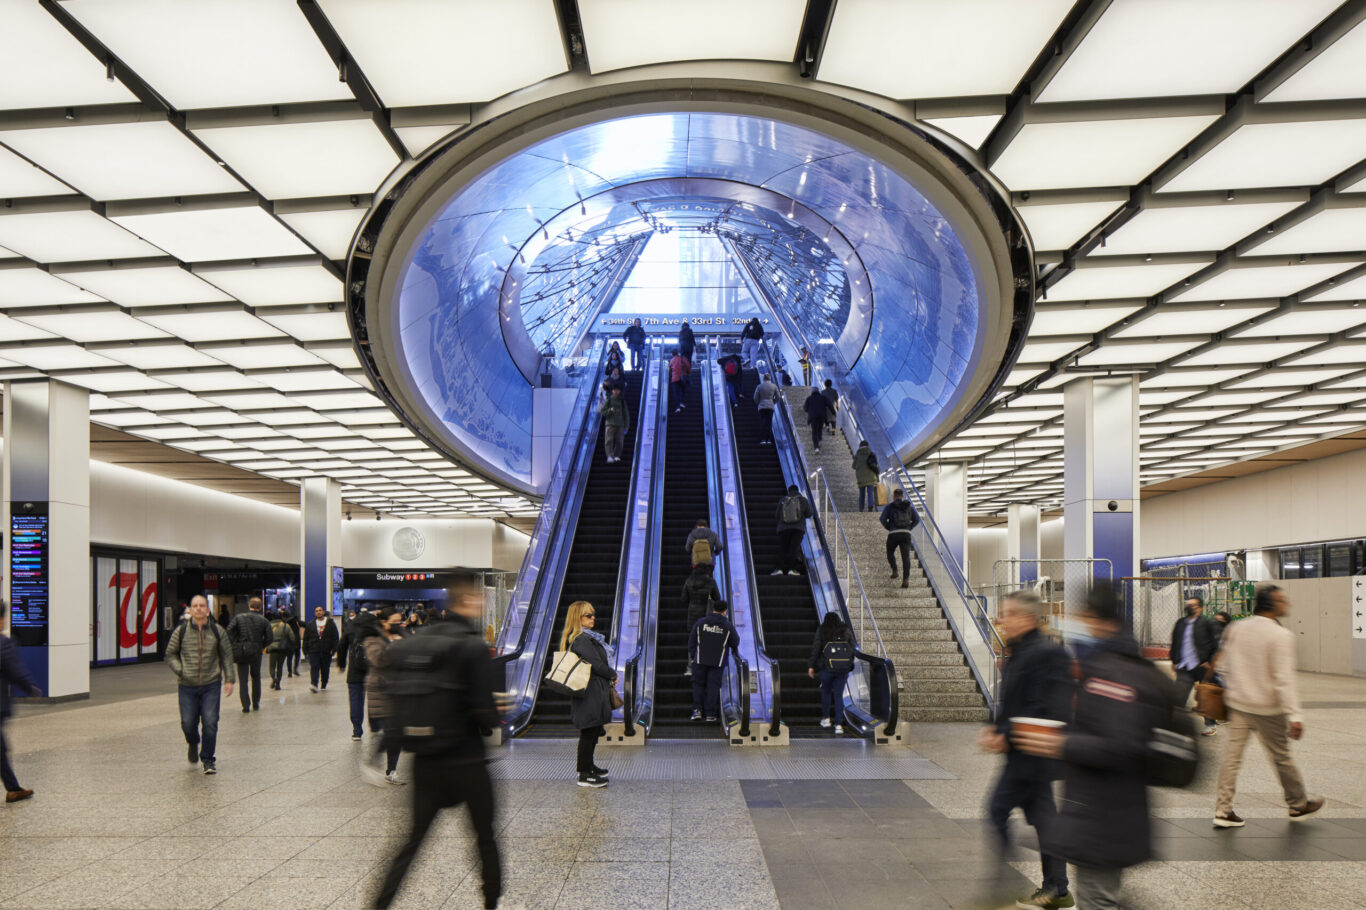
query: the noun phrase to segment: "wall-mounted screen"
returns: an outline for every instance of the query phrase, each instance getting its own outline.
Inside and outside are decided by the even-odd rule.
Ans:
[[[13,639],[19,646],[46,646],[48,641],[49,601],[48,574],[48,519],[46,503],[12,504],[10,563],[11,585],[11,631]]]

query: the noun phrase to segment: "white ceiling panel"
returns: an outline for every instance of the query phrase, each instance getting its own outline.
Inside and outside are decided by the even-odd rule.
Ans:
[[[1321,184],[1366,157],[1366,118],[1347,120],[1327,120],[1245,124],[1157,189],[1163,192],[1273,187],[1310,186]]]
[[[1093,334],[1121,320],[1142,308],[1142,302],[1079,304],[1069,306],[1037,305],[1029,331],[1030,339],[1041,336],[1065,334]]]
[[[142,214],[110,214],[111,220],[153,242],[182,261],[193,262],[305,255],[312,252],[297,236],[259,206],[246,206],[172,211]]]
[[[981,95],[1005,95],[1011,93],[1072,5],[1070,0],[1033,0],[1027,4],[1012,0],[956,0],[952,4],[934,0],[842,0],[835,7],[817,77],[824,81],[847,85],[899,99]],[[916,36],[914,53],[909,52],[908,36]],[[972,66],[962,65],[970,57]]]
[[[280,213],[279,217],[306,239],[324,255],[333,260],[346,260],[354,233],[367,211],[363,208],[352,208],[310,212],[296,212]]]
[[[402,142],[411,157],[416,157],[437,142],[459,129],[461,125],[449,124],[448,125],[428,126],[394,127],[394,131]]]
[[[198,349],[224,362],[243,369],[318,365],[321,360],[291,341],[254,341],[250,344],[244,343],[218,345],[214,344],[202,345]]]
[[[1293,367],[1324,365],[1357,365],[1366,370],[1366,341],[1339,343],[1329,348],[1297,357],[1288,362]]]
[[[1109,120],[1026,123],[990,168],[1013,191],[1081,187],[1100,187],[1137,184],[1217,118],[1212,114],[1200,115]]]
[[[88,209],[71,211],[10,213],[0,208],[0,244],[36,262],[45,263],[161,256],[164,252]]]
[[[42,270],[30,267],[0,267],[0,307],[26,307],[77,303],[100,302],[101,298]]]
[[[1188,340],[1184,341],[1112,341],[1077,359],[1079,366],[1112,366],[1156,364],[1189,351],[1205,343],[1201,340]]]
[[[1366,206],[1328,208],[1295,225],[1268,237],[1249,251],[1254,255],[1266,255],[1360,251],[1366,250]]]
[[[1102,260],[1084,260],[1048,290],[1048,300],[1082,300],[1150,297],[1182,280],[1212,262],[1212,258],[1203,262],[1153,263],[1138,265],[1111,265]]]
[[[141,322],[118,309],[112,307],[107,310],[64,313],[53,313],[23,317],[27,323],[52,332],[79,343],[158,338],[168,337],[165,332]]]
[[[196,0],[190,4],[177,0],[64,0],[63,6],[178,110],[346,99],[353,97],[296,4],[269,0]]]
[[[373,192],[400,160],[371,119],[360,119],[196,129],[192,131],[260,193],[270,199],[319,197]]]
[[[1270,362],[1317,344],[1313,339],[1296,339],[1287,341],[1248,341],[1226,340],[1214,347],[1182,361],[1181,366],[1217,366],[1242,364],[1265,366]]]
[[[1036,251],[1068,249],[1092,229],[1102,223],[1127,201],[1127,193],[1113,200],[1096,202],[1082,202],[1051,204],[1020,203],[1016,209],[1028,228]]]
[[[1279,202],[1243,203],[1232,201],[1219,205],[1147,207],[1106,238],[1105,243],[1091,251],[1090,256],[1179,252],[1221,251],[1307,201],[1307,193],[1303,199]]]
[[[198,392],[224,390],[264,388],[266,384],[260,380],[224,366],[217,361],[210,361],[219,367],[192,371],[159,373],[157,378],[190,391]]]
[[[924,122],[952,135],[974,149],[980,147],[1000,120],[1002,116],[994,114],[958,117],[926,119]]]
[[[4,357],[11,361],[45,371],[80,369],[117,366],[115,361],[70,343],[53,344],[33,343],[20,348],[9,348],[4,351]]]
[[[14,319],[0,314],[0,341],[11,342],[51,339],[58,336],[41,328],[27,320]],[[22,316],[22,311],[18,311]]]
[[[195,273],[248,305],[262,307],[307,303],[330,303],[342,301],[343,289],[341,281],[331,272],[318,264],[267,264],[255,266],[215,266],[194,268]]]
[[[1162,388],[1185,387],[1197,388],[1212,386],[1240,376],[1248,372],[1248,367],[1209,369],[1171,369],[1161,374],[1143,378],[1140,385],[1145,388]]]
[[[1113,338],[1146,338],[1156,336],[1220,332],[1274,309],[1276,304],[1231,304],[1223,306],[1184,306],[1177,304],[1165,304],[1112,333]]]
[[[0,6],[4,29],[4,52],[0,54],[0,109],[22,109],[136,102],[136,98],[120,83],[106,81],[105,67],[38,3],[25,0],[5,0]]]
[[[1277,369],[1260,375],[1237,380],[1229,384],[1231,388],[1284,387],[1288,390],[1311,384],[1327,382],[1356,370],[1348,368],[1331,367],[1315,369]]]
[[[163,121],[82,125],[78,122],[69,126],[0,131],[0,141],[98,201],[238,192],[242,186],[170,123]]]
[[[232,299],[218,289],[195,277],[187,271],[174,265],[162,265],[131,268],[86,269],[65,271],[54,267],[53,272],[62,275],[67,281],[126,306],[147,306],[226,301]]]
[[[420,0],[389,0],[378,4],[370,0],[320,0],[320,5],[386,106],[395,107],[483,102],[566,71],[568,62],[553,0]]]
[[[1114,0],[1037,98],[1042,102],[1235,93],[1338,5],[1338,0],[1146,0]]]
[[[1310,61],[1268,94],[1263,100],[1271,102],[1283,102],[1366,97],[1366,69],[1361,65],[1366,56],[1366,25],[1360,24],[1313,57]]]
[[[1315,302],[1336,301],[1358,301],[1366,299],[1366,274],[1349,280],[1340,280],[1320,291],[1304,298]]]
[[[792,61],[806,6],[805,0],[749,0],[739,4],[726,0],[693,0],[685,4],[631,0],[579,0],[578,9],[591,71],[598,72],[669,61],[719,59]]]
[[[123,392],[169,388],[167,384],[138,371],[128,370],[119,371],[90,371],[65,375],[62,381],[84,387],[96,392],[111,394]]]
[[[1297,307],[1296,309],[1267,319],[1254,326],[1236,331],[1235,335],[1244,338],[1305,334],[1326,334],[1339,332],[1366,322],[1366,311],[1351,307],[1330,309],[1315,307]]]
[[[343,340],[352,338],[346,314],[342,311],[292,314],[273,314],[268,311],[261,314],[262,318],[277,328],[302,341]]]
[[[1354,267],[1352,263],[1316,263],[1296,264],[1248,263],[1244,261],[1198,284],[1181,290],[1173,295],[1173,299],[1186,302],[1236,299],[1241,298],[1276,298],[1288,296]]]
[[[144,342],[100,349],[99,353],[119,362],[139,369],[148,370],[207,367],[223,367],[223,363],[182,343]]]
[[[0,146],[0,198],[4,199],[37,196],[60,195],[72,193],[72,189],[14,153]]]
[[[344,389],[353,390],[358,388],[357,384],[342,374],[332,369],[314,369],[316,370],[268,371],[258,372],[250,374],[253,378],[261,380],[274,388],[289,392],[312,391],[332,389]]]
[[[140,320],[192,343],[281,337],[282,333],[277,329],[242,309],[213,309],[178,312],[167,309],[138,315]]]

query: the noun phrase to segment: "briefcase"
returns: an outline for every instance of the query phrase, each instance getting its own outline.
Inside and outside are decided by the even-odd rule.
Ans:
[[[1227,720],[1227,712],[1224,700],[1224,691],[1222,687],[1212,683],[1197,682],[1194,687],[1195,697],[1195,712],[1205,718],[1221,722]]]

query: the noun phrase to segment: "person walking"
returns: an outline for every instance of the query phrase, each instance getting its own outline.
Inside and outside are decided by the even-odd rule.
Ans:
[[[261,661],[273,638],[272,628],[262,614],[263,602],[260,597],[251,597],[248,602],[248,612],[234,616],[227,629],[227,635],[231,643],[236,672],[240,680],[239,695],[243,713],[259,710],[261,691]],[[250,692],[248,692],[248,678],[250,682]]]
[[[1324,798],[1308,796],[1302,777],[1290,754],[1289,741],[1302,739],[1304,728],[1296,682],[1296,648],[1294,634],[1278,621],[1288,614],[1290,606],[1284,591],[1275,585],[1263,585],[1254,594],[1254,615],[1229,626],[1213,663],[1225,680],[1224,699],[1228,715],[1228,737],[1219,771],[1213,826],[1220,828],[1237,828],[1246,824],[1233,809],[1237,778],[1249,735],[1257,736],[1277,772],[1290,820],[1306,819],[1323,809]]]
[[[609,661],[606,643],[600,634],[593,630],[596,609],[588,602],[578,601],[569,605],[561,639],[560,651],[571,651],[590,666],[591,674],[587,687],[571,698],[571,722],[580,732],[577,751],[578,787],[601,788],[608,785],[607,770],[596,765],[594,755],[597,742],[606,732],[604,726],[612,717],[611,692],[617,683],[617,677]]]
[[[810,428],[814,452],[819,453],[823,430],[830,418],[831,414],[828,401],[819,391],[813,389],[805,401],[803,406]]]
[[[909,580],[911,553],[911,532],[919,523],[918,513],[906,498],[902,489],[898,488],[894,491],[892,501],[885,506],[880,517],[880,522],[887,531],[886,552],[888,562],[891,568],[890,578],[894,581],[898,574],[896,558],[896,554],[899,549],[902,564],[901,573],[901,588],[909,588]]]
[[[502,891],[502,866],[495,833],[496,809],[493,786],[488,773],[485,740],[500,723],[493,695],[495,670],[479,629],[483,605],[480,596],[467,594],[453,601],[448,618],[435,623],[418,638],[440,658],[423,664],[429,673],[442,673],[441,688],[453,694],[453,710],[431,720],[443,734],[439,747],[415,755],[413,763],[413,817],[408,836],[390,862],[373,904],[382,910],[391,906],[439,811],[465,804],[480,860],[484,908],[497,908]],[[439,681],[433,679],[430,687],[435,689]]]
[[[1021,590],[1003,598],[1001,627],[1009,651],[1001,679],[994,723],[982,729],[977,743],[986,752],[1005,755],[1005,764],[988,798],[987,811],[995,837],[996,861],[990,898],[999,899],[1008,891],[1011,869],[1006,863],[1010,849],[1009,820],[1014,808],[1021,808],[1028,823],[1041,833],[1057,817],[1051,781],[1058,776],[1057,763],[1010,748],[1012,719],[1027,718],[1066,722],[1072,694],[1071,662],[1064,649],[1045,638],[1041,631],[1047,621],[1047,606],[1035,593]],[[1054,909],[1076,906],[1070,893],[1065,861],[1042,852],[1042,885],[1030,896],[1017,901],[1017,907]]]
[[[612,387],[611,397],[598,409],[602,419],[604,434],[603,450],[608,464],[620,462],[624,446],[624,438],[629,419],[629,409],[620,387]]]
[[[267,648],[269,659],[270,689],[278,691],[282,689],[282,675],[286,662],[292,659],[292,655],[298,646],[297,636],[289,624],[280,613],[274,613],[271,619],[271,640]]]
[[[707,614],[711,604],[722,600],[710,563],[696,565],[684,583],[682,590],[682,602],[686,618],[686,628],[690,635],[697,622]],[[684,672],[684,677],[693,676],[693,665],[689,660]]]
[[[1080,617],[1087,646],[1082,652],[1070,721],[1062,734],[1011,729],[1010,746],[1027,755],[1062,761],[1063,794],[1058,816],[1040,832],[1040,848],[1049,855],[1074,864],[1075,903],[1086,910],[1109,910],[1120,907],[1123,870],[1153,858],[1147,783],[1148,741],[1174,697],[1171,685],[1140,653],[1139,645],[1123,626],[1113,590],[1102,586],[1090,592]]]
[[[303,641],[304,650],[308,657],[310,665],[310,691],[315,693],[320,690],[326,690],[329,679],[332,660],[339,644],[339,634],[335,623],[323,606],[316,606],[314,610],[314,619],[305,626]]]
[[[688,362],[688,368],[683,377],[684,388],[685,390],[690,382],[689,378],[695,349],[695,337],[692,329],[688,321],[683,321],[678,334],[678,353]]]
[[[704,518],[699,518],[694,528],[689,534],[685,542],[685,552],[689,554],[693,569],[704,565],[710,573],[715,557],[721,554],[724,550],[721,539],[717,533],[709,528],[708,520]],[[699,546],[700,542],[706,546]]]
[[[756,388],[753,398],[758,408],[761,432],[760,445],[773,445],[772,423],[779,391],[777,385],[772,382],[770,375],[764,374]]]
[[[624,356],[617,342],[613,340],[606,355],[604,372],[609,375],[624,368]]]
[[[1178,704],[1185,705],[1195,684],[1199,682],[1206,682],[1212,674],[1211,664],[1218,642],[1212,623],[1203,616],[1204,605],[1202,596],[1195,592],[1185,602],[1185,616],[1177,620],[1172,629],[1169,652],[1177,683]],[[1205,718],[1204,735],[1213,735],[1217,729],[1215,719]]]
[[[764,337],[764,330],[758,318],[754,316],[746,326],[741,333],[742,350],[741,355],[745,366],[749,368],[756,368],[756,357]]]
[[[207,600],[204,595],[195,595],[190,602],[190,618],[171,633],[165,652],[165,661],[177,678],[179,707],[182,730],[188,745],[188,760],[192,765],[201,760],[204,775],[216,774],[216,743],[220,709],[220,691],[231,697],[235,680],[231,647],[227,637],[210,618]]]
[[[849,674],[853,668],[854,648],[852,633],[848,627],[836,613],[832,612],[826,614],[814,638],[808,663],[808,675],[820,683],[822,717],[819,726],[828,729],[833,728],[835,735],[841,735],[844,731],[842,723],[843,695]]]
[[[788,573],[801,575],[805,574],[803,558],[801,552],[801,544],[805,531],[805,521],[813,515],[811,505],[795,485],[789,485],[787,493],[778,503],[776,516],[777,526],[776,530],[779,546],[778,563],[770,574],[777,575]]]
[[[631,356],[631,367],[633,371],[642,369],[644,361],[644,350],[646,338],[641,319],[637,318],[623,333],[623,337]]]
[[[690,630],[688,646],[689,663],[692,667],[693,708],[690,719],[694,721],[703,720],[709,723],[718,721],[720,713],[720,691],[728,656],[733,653],[739,661],[738,636],[727,616],[728,606],[725,601],[717,599],[712,602],[711,613],[697,620]]]
[[[717,362],[721,368],[727,391],[732,407],[738,407],[739,393],[743,376],[743,369],[740,357],[734,354],[728,354],[718,358]]]
[[[684,407],[683,397],[687,378],[691,371],[691,360],[684,357],[680,350],[675,352],[669,363],[670,378],[669,393],[669,404],[670,412],[676,412]]]
[[[10,761],[7,743],[4,734],[4,723],[12,715],[11,688],[21,689],[33,697],[40,697],[44,694],[42,689],[31,679],[19,655],[18,648],[8,636],[0,632],[0,781],[5,789],[5,803],[23,801],[35,795],[33,789],[21,787]],[[0,599],[0,621],[4,620],[8,610],[6,602]]]
[[[303,629],[302,625],[292,611],[287,610],[282,613],[293,634],[292,638],[294,645],[293,651],[286,659],[286,665],[290,677],[301,676],[300,665],[303,647]]]
[[[340,637],[338,652],[338,669],[345,671],[348,691],[350,718],[352,726],[352,741],[358,742],[363,739],[363,724],[365,715],[366,699],[365,685],[370,665],[365,657],[364,644],[366,639],[379,634],[377,616],[368,612],[361,612],[350,624]],[[372,709],[370,723],[372,733],[378,733],[380,729]]]
[[[876,490],[880,480],[880,467],[868,441],[862,440],[853,456],[852,464],[856,477],[856,482],[859,488],[859,510],[872,512],[877,510],[876,497]]]
[[[839,397],[839,392],[834,388],[832,380],[826,379],[824,382],[824,387],[821,391],[821,395],[827,402],[829,415],[828,417],[827,428],[833,431],[835,428],[835,420],[838,410]]]
[[[812,355],[808,348],[802,347],[799,359],[799,365],[801,369],[803,378],[803,386],[811,386],[812,382]]]
[[[376,622],[374,634],[367,635],[361,644],[366,671],[363,683],[371,729],[383,733],[393,708],[387,686],[388,649],[392,643],[413,634],[411,630],[405,632],[401,627],[402,614],[393,606],[379,608],[375,615]],[[383,787],[386,783],[400,786],[406,783],[398,776],[397,769],[401,748],[397,741],[382,735],[376,738],[370,759],[361,763],[362,777],[370,784]],[[383,773],[378,769],[381,753],[386,758]],[[358,728],[353,717],[353,732]]]

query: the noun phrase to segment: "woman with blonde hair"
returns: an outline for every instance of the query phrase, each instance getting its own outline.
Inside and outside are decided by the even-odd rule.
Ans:
[[[589,602],[578,601],[569,605],[561,639],[561,651],[571,651],[591,667],[591,675],[587,687],[571,699],[571,721],[580,732],[577,754],[578,786],[598,789],[608,785],[607,770],[594,764],[594,753],[597,742],[606,733],[604,725],[610,721],[612,714],[610,694],[616,683],[617,677],[609,661],[605,639],[593,629],[597,612]]]

